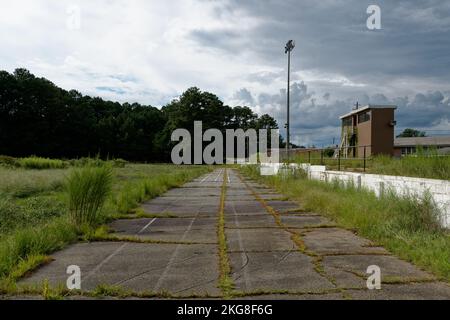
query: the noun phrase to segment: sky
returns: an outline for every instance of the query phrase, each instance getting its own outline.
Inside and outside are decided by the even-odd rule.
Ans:
[[[450,134],[450,0],[397,1],[363,0],[187,0],[158,1],[154,0],[0,0],[0,69],[11,72],[18,67],[27,68],[37,76],[47,78],[64,89],[75,89],[85,94],[121,102],[134,102],[161,107],[193,86],[215,93],[229,106],[247,105],[260,115],[266,113],[274,117],[283,128],[286,120],[287,57],[283,49],[289,38],[297,41],[291,59],[291,139],[294,143],[309,146],[326,146],[340,139],[340,116],[350,111],[355,104],[396,104],[397,132],[409,127],[425,130],[430,134]],[[378,5],[381,13],[381,29],[370,30],[367,26],[369,5]]]

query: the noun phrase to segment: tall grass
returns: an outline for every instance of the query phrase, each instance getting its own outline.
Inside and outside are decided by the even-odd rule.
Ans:
[[[284,178],[276,176],[261,177],[256,166],[245,166],[240,169],[245,174],[275,188],[292,199],[298,201],[304,210],[321,214],[330,218],[335,221],[341,226],[357,230],[359,234],[372,240],[385,247],[393,253],[426,269],[450,281],[450,235],[448,231],[442,228],[439,222],[440,214],[434,203],[428,195],[401,197],[389,192],[380,198],[370,191],[357,189],[351,186],[345,186],[341,183],[328,183],[300,178]]]
[[[27,158],[22,158],[17,160],[17,164],[21,167],[27,169],[40,169],[38,170],[47,169],[63,169],[67,167],[68,166],[67,162],[66,162],[62,160],[43,158],[37,157],[29,157]]]
[[[369,169],[370,174],[371,173],[393,175],[397,175],[437,179],[450,180],[450,156],[441,156],[437,154],[424,154],[419,152],[418,154],[414,155],[406,156],[400,159],[397,159],[386,156],[378,156],[374,158]]]
[[[450,156],[440,155],[437,150],[430,149],[426,150],[418,148],[416,154],[398,158],[382,155],[366,158],[366,172],[376,174],[405,176],[434,179],[450,180]],[[295,163],[310,163],[313,165],[325,165],[330,170],[345,170],[362,172],[364,167],[364,161],[362,158],[358,159],[350,158],[341,158],[341,159],[326,157],[321,158],[320,152],[316,151],[311,151],[311,153],[305,152],[297,154],[292,156],[291,161]]]
[[[6,195],[18,198],[24,198],[46,192],[61,191],[63,186],[64,176],[67,171],[60,169],[33,170],[13,169],[9,169],[0,167],[0,195]]]
[[[19,229],[31,226],[38,226],[46,223],[56,217],[64,216],[66,213],[66,209],[62,200],[55,196],[44,196],[32,197],[18,201],[16,201],[9,197],[0,196],[0,240],[6,235],[10,234]]]
[[[112,181],[112,169],[108,166],[103,166],[99,167],[88,167],[73,170],[68,177],[66,183],[66,189],[68,194],[69,204],[68,202],[69,216],[72,222],[78,227],[85,226],[93,226],[98,221],[100,212],[107,198],[111,191]]]
[[[25,260],[29,257],[35,255],[48,254],[61,248],[69,243],[76,241],[78,236],[75,226],[69,223],[65,217],[52,220],[46,225],[35,227],[29,227],[21,229],[14,233],[2,239],[0,243],[0,278],[7,276],[15,267],[20,262]]]

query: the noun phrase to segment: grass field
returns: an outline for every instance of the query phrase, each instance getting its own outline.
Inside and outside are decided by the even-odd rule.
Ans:
[[[30,170],[23,167],[0,167],[0,280],[9,283],[37,264],[45,260],[45,255],[62,248],[66,245],[89,237],[86,233],[95,232],[95,224],[91,230],[85,229],[81,231],[69,220],[69,198],[66,185],[68,176],[75,168]],[[105,204],[101,206],[101,213],[97,225],[129,212],[138,206],[140,202],[157,196],[174,187],[179,186],[210,170],[208,166],[189,166],[129,164],[123,167],[113,167],[112,190],[108,195]]]
[[[403,157],[398,159],[393,157],[383,156],[370,157],[366,159],[366,172],[376,174],[395,175],[435,179],[450,180],[450,156],[439,156],[433,153],[426,154],[419,152],[418,154]],[[319,151],[313,151],[310,153],[304,153],[298,154],[292,157],[291,162],[298,163],[310,163],[313,165],[326,165],[328,170],[341,170],[362,172],[364,169],[364,160],[351,158],[345,159],[340,159],[340,165],[338,165],[338,158],[322,157]]]
[[[377,198],[373,193],[337,184],[329,184],[318,181],[307,180],[305,176],[300,173],[294,177],[284,178],[277,176],[261,177],[256,166],[245,166],[241,168],[243,174],[273,187],[293,200],[297,200],[306,211],[319,213],[330,218],[343,227],[356,230],[358,234],[372,240],[398,256],[419,266],[433,273],[446,281],[450,281],[450,231],[441,228],[438,221],[439,213],[430,198],[425,195],[421,197],[400,198],[392,194],[387,194],[382,198]]]

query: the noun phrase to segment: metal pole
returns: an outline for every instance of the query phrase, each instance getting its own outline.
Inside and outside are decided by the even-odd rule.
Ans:
[[[340,171],[340,163],[341,151],[339,148],[338,155],[338,171]]]
[[[288,53],[288,73],[287,92],[287,122],[286,126],[287,136],[287,143],[286,148],[288,163],[290,158],[289,152],[290,146],[290,58],[291,50],[289,50]]]

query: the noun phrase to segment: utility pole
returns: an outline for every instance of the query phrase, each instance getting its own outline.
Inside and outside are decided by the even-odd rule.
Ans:
[[[287,91],[287,113],[286,134],[286,150],[287,162],[289,162],[290,154],[289,156],[290,142],[290,68],[291,52],[295,47],[295,41],[293,40],[289,40],[286,45],[285,50],[285,54],[288,54],[288,70]]]

